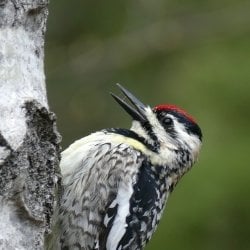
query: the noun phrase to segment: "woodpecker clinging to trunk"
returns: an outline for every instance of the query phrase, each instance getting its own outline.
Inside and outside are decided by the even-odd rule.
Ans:
[[[82,249],[87,250],[98,249],[103,250],[142,249],[151,237],[160,219],[168,197],[180,178],[190,169],[196,160],[201,146],[202,135],[201,130],[193,118],[181,109],[173,105],[159,105],[152,109],[142,103],[126,89],[119,85],[118,86],[131,103],[130,105],[112,93],[114,98],[133,119],[131,129],[107,129],[94,133],[75,142],[62,153],[61,168],[63,192],[60,206],[55,215],[52,234],[48,243],[48,249],[56,250],[61,249]]]

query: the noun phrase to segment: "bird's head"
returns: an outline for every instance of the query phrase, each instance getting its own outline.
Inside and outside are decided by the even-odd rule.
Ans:
[[[166,157],[169,161],[169,156],[173,151],[174,155],[184,155],[184,156],[190,158],[190,164],[193,164],[197,158],[201,146],[202,138],[202,132],[195,119],[182,109],[174,105],[164,104],[166,105],[159,105],[153,108],[145,105],[140,101],[136,97],[123,87],[121,85],[117,84],[120,89],[125,96],[132,104],[131,106],[122,99],[111,93],[114,98],[133,119],[131,131],[132,130],[145,140],[152,150],[161,155],[166,155]]]

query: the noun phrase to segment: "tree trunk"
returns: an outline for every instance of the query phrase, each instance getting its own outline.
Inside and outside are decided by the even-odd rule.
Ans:
[[[54,114],[49,111],[46,94],[44,70],[44,38],[46,21],[48,13],[48,0],[0,0],[0,249],[33,249],[43,249],[45,232],[49,230],[51,217],[53,211],[55,187],[58,180],[59,148],[60,137],[57,131]]]

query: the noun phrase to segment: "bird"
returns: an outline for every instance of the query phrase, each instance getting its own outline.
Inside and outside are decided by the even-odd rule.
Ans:
[[[129,91],[118,83],[117,85],[124,97],[123,99],[111,92],[113,99],[132,117],[132,125],[130,129],[122,128],[116,128],[104,129],[77,140],[62,152],[60,166],[62,178],[62,190],[59,204],[54,216],[52,230],[47,249],[54,250],[60,249],[109,250],[121,250],[125,249],[134,250],[143,249],[153,235],[162,216],[168,197],[180,179],[193,165],[197,160],[202,143],[202,132],[195,119],[184,110],[175,105],[169,104],[161,104],[152,108],[148,105],[145,105]]]

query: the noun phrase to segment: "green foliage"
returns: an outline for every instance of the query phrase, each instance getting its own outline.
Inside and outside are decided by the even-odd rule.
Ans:
[[[250,51],[249,4],[245,1],[173,1],[154,0],[138,1],[61,1],[51,0],[46,49],[46,61],[47,81],[49,100],[52,110],[56,112],[58,117],[58,125],[62,135],[64,147],[91,132],[107,127],[129,127],[130,120],[114,102],[109,95],[109,91],[116,92],[115,82],[119,82],[133,92],[143,101],[153,106],[160,103],[175,103],[186,109],[197,118],[203,130],[204,144],[199,161],[190,173],[185,176],[170,198],[166,211],[158,229],[147,249],[213,250],[250,249],[250,201],[248,192],[250,188],[250,170],[248,157],[250,132],[249,127],[250,117],[249,113],[250,101]]]

